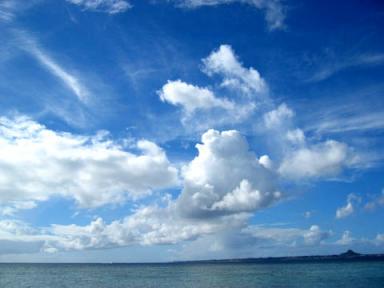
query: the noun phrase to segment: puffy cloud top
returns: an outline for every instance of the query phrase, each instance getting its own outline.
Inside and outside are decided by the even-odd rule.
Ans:
[[[221,45],[218,50],[212,52],[207,58],[203,59],[203,65],[204,63],[203,71],[209,75],[218,74],[222,76],[223,78],[222,86],[224,86],[248,93],[254,94],[264,92],[267,90],[267,85],[265,81],[257,70],[253,68],[245,68],[239,60],[232,49],[230,45]]]
[[[218,107],[225,109],[230,109],[234,108],[234,104],[225,99],[220,99],[216,97],[213,92],[206,88],[203,88],[186,83],[179,80],[174,81],[168,81],[162,88],[159,92],[160,98],[162,101],[167,102],[173,105],[179,105],[183,107],[187,113],[191,113],[198,109],[207,109],[211,108]]]
[[[267,128],[274,128],[278,127],[283,124],[287,120],[293,117],[294,116],[294,112],[284,103],[280,105],[275,109],[264,114],[264,121]]]
[[[284,158],[278,171],[285,177],[295,179],[329,177],[336,176],[341,171],[343,167],[348,166],[353,160],[348,147],[346,144],[333,140],[329,140],[324,142],[307,147],[303,147],[293,151]]]
[[[180,197],[177,203],[181,212],[187,216],[192,217],[208,217],[245,212],[251,212],[269,205],[280,199],[281,195],[277,187],[277,181],[273,172],[260,164],[256,156],[249,150],[247,141],[239,132],[234,130],[221,132],[214,130],[210,130],[202,135],[202,143],[196,145],[199,153],[197,157],[190,162],[183,170],[184,182],[184,188]]]

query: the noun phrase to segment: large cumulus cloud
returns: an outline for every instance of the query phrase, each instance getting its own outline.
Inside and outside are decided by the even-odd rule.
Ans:
[[[244,212],[251,212],[268,206],[281,198],[277,183],[277,179],[273,172],[262,165],[256,155],[250,151],[246,139],[237,131],[233,130],[220,132],[215,130],[210,130],[202,135],[201,144],[197,144],[198,154],[183,170],[184,183],[184,187],[178,200],[177,206],[183,214],[192,217],[207,217]]]
[[[30,201],[43,201],[55,196],[59,196],[74,199],[81,207],[96,207],[107,204],[124,202],[125,200],[139,198],[149,194],[153,190],[177,185],[178,177],[177,169],[171,165],[164,151],[154,143],[146,140],[137,141],[132,152],[128,151],[123,145],[111,140],[102,133],[92,136],[75,135],[70,133],[56,132],[26,117],[19,117],[11,118],[0,117],[0,202],[2,206],[9,204],[11,208],[26,207],[18,202],[29,203],[28,207],[35,207]]]

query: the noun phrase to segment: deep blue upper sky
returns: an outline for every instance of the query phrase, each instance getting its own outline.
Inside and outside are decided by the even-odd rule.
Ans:
[[[382,252],[384,248],[384,181],[383,173],[384,149],[384,39],[384,4],[380,1],[342,1],[192,0],[157,1],[113,0],[36,0],[32,1],[0,0],[0,261],[157,261],[184,259],[337,253],[352,248],[365,252]]]

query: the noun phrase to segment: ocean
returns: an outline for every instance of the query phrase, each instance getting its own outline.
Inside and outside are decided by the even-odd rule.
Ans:
[[[384,287],[384,262],[320,262],[322,263],[260,264],[225,263],[213,264],[204,263],[164,264],[0,264],[0,288],[70,288],[121,288],[138,287],[142,288],[151,287],[161,288],[186,287],[206,287],[219,288],[232,287],[236,288],[247,287],[293,287],[310,288],[322,287],[326,288],[343,287],[379,288]]]

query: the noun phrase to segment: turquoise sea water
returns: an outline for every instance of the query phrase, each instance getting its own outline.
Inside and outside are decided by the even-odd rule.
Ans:
[[[384,262],[344,262],[340,263],[260,264],[123,264],[104,265],[100,264],[0,264],[0,288],[22,288],[26,287],[51,288],[62,288],[70,287],[86,288],[111,287],[115,288],[142,287],[165,287],[169,288],[176,287],[258,287],[325,287],[329,288],[336,287],[348,287],[375,288],[384,287]]]

